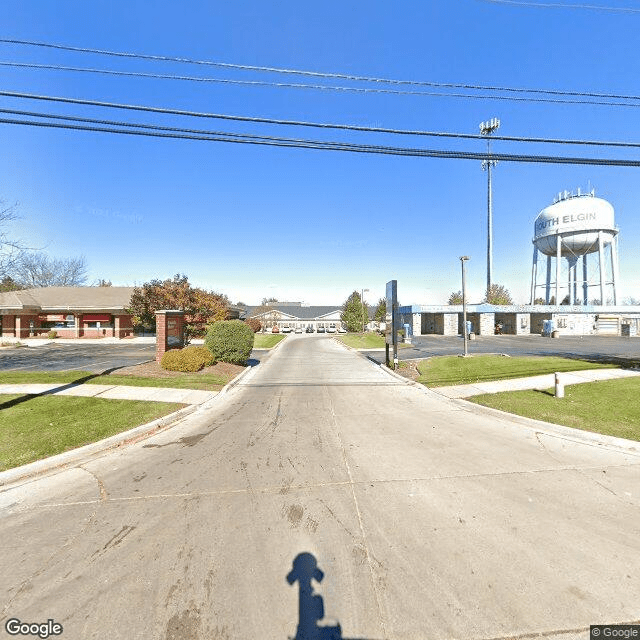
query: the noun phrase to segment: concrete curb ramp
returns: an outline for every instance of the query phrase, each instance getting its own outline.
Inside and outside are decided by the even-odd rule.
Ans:
[[[555,382],[554,373],[537,376],[464,385],[437,387],[428,387],[433,391],[450,398],[465,398],[481,394],[534,389],[542,390],[554,387]],[[623,369],[597,369],[560,373],[560,380],[565,385],[569,385],[639,376],[640,372]]]

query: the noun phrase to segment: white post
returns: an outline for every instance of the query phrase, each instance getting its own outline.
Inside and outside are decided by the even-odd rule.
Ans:
[[[564,398],[564,384],[561,382],[560,377],[560,373],[556,372],[555,375],[555,397],[558,398]]]

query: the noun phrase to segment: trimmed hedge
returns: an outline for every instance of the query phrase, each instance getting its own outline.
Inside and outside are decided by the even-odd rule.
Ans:
[[[161,359],[160,365],[163,369],[171,371],[196,372],[207,366],[215,364],[215,360],[210,350],[203,346],[189,346],[182,349],[176,349],[170,350],[164,353]]]
[[[254,343],[254,332],[248,324],[239,320],[219,321],[209,326],[204,343],[217,361],[244,365],[249,357]]]

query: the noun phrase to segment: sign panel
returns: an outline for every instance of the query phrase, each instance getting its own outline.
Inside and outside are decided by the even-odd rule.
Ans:
[[[82,317],[83,321],[89,322],[93,322],[97,321],[102,322],[110,322],[111,318],[111,314],[84,314]],[[73,320],[73,316],[70,316],[72,322]]]
[[[397,280],[391,280],[386,285],[386,307],[385,330],[385,340],[388,345],[397,345],[398,317],[397,286]]]

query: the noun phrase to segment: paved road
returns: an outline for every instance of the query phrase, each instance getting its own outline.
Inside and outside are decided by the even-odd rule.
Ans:
[[[542,634],[546,638],[588,638],[588,624],[640,620],[640,455],[540,429],[404,384],[327,337],[291,337],[233,390],[166,432],[66,471],[0,493],[0,585],[2,620],[14,615],[24,621],[55,620],[64,625],[63,639],[292,639],[298,627],[315,628],[323,603],[325,627],[340,624],[342,639],[492,639]],[[298,601],[298,583],[306,595]]]
[[[631,338],[596,336],[563,336],[557,339],[544,338],[539,335],[517,336],[479,336],[474,340],[469,342],[469,353],[505,353],[513,356],[520,355],[553,355],[565,357],[585,357],[597,359],[612,359],[622,362],[640,361],[640,338]],[[463,339],[457,336],[418,336],[413,338],[411,347],[403,347],[398,350],[399,359],[403,360],[443,355],[456,355],[463,352]],[[368,353],[379,362],[383,362],[385,355],[383,350]]]

